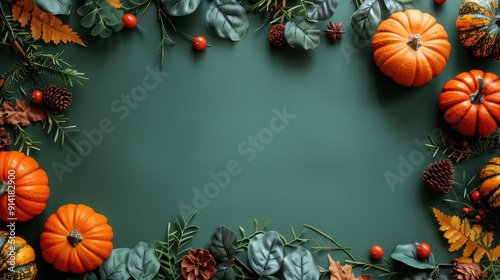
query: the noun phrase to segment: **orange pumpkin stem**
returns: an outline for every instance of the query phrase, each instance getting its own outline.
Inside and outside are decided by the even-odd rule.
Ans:
[[[78,233],[76,229],[75,229],[68,235],[67,236],[68,241],[70,242],[73,247],[75,247],[83,240],[82,236]]]
[[[415,34],[417,35],[411,35],[408,37],[407,44],[409,46],[414,50],[416,51],[422,46],[420,38],[420,34]]]
[[[483,104],[485,86],[484,79],[482,78],[478,78],[479,88],[479,90],[474,93],[470,95],[471,103],[476,105]]]

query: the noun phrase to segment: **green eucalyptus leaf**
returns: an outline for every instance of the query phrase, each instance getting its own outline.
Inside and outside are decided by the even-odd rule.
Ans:
[[[99,274],[102,279],[126,279],[130,278],[130,275],[126,268],[126,261],[128,256],[131,249],[127,248],[121,248],[117,249],[113,249],[111,254],[109,258],[105,260],[99,268]]]
[[[351,16],[350,24],[360,39],[365,40],[369,40],[375,35],[380,24],[382,20],[382,15],[380,5],[378,0],[365,0],[361,5],[357,11]]]
[[[261,276],[271,275],[279,271],[281,268],[284,257],[284,244],[278,233],[274,231],[259,234],[251,239],[248,246],[248,260],[251,266],[256,273]]]
[[[43,11],[49,14],[56,15],[69,15],[71,11],[72,5],[72,0],[34,0],[34,3]]]
[[[413,1],[411,0],[384,0],[385,5],[391,14],[397,12],[403,11],[407,9],[412,8],[412,5]]]
[[[315,49],[319,45],[320,41],[320,31],[316,23],[310,22],[304,17],[296,16],[293,20],[286,23],[285,28],[285,37],[290,46],[300,49],[305,50]]]
[[[232,265],[228,262],[223,262],[216,266],[215,271],[214,277],[218,279],[219,280],[235,280],[235,274]]]
[[[194,12],[198,7],[201,1],[202,0],[162,0],[162,4],[168,14],[175,16],[181,16],[188,15]]]
[[[249,21],[245,9],[235,0],[214,0],[209,6],[206,13],[206,23],[218,36],[224,39],[229,39],[232,41],[240,41],[245,35],[249,26]]]
[[[286,280],[317,280],[320,278],[320,274],[318,266],[316,265],[311,253],[308,250],[301,246],[297,246],[288,253],[284,259],[283,264],[283,274]]]
[[[401,262],[411,267],[418,269],[435,269],[435,261],[434,257],[432,253],[429,257],[424,259],[419,257],[417,254],[417,248],[419,243],[415,242],[415,243],[406,244],[402,245],[398,245],[394,251],[391,255],[393,259]]]
[[[218,260],[222,262],[227,262],[231,261],[234,257],[236,252],[237,240],[236,234],[225,226],[220,226],[217,230],[210,241],[208,247],[211,254]]]
[[[139,242],[130,252],[126,264],[127,270],[134,279],[139,280],[151,280],[155,277],[159,270],[161,265],[156,256],[154,245],[149,243]]]
[[[328,20],[332,16],[333,16],[335,12],[339,2],[339,0],[308,0],[303,2],[307,3],[306,4],[307,18],[313,21],[319,21]]]

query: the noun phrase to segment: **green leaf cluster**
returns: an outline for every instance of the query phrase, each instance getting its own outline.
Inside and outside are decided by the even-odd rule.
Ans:
[[[82,15],[81,24],[82,26],[88,28],[92,28],[91,33],[92,36],[99,36],[102,38],[107,38],[111,36],[115,32],[119,31],[124,27],[122,19],[124,13],[119,10],[114,8],[111,3],[110,3],[105,0],[86,0],[85,4],[80,7],[77,12],[81,17]]]

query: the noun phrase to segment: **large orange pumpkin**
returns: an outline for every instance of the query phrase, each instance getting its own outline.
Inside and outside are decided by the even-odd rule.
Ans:
[[[481,184],[479,188],[482,199],[486,202],[489,207],[493,209],[500,209],[500,158],[492,158],[485,167],[481,170],[480,176]]]
[[[59,207],[56,213],[51,215],[47,220],[44,226],[44,231],[41,236],[40,240],[40,244],[42,251],[42,255],[47,262],[53,264],[55,268],[64,272],[70,271],[76,273],[82,273],[93,270],[100,266],[111,254],[113,247],[112,241],[113,237],[112,229],[107,223],[107,218],[104,216],[95,212],[92,208],[81,204],[77,205],[71,204]]]
[[[374,56],[375,63],[382,71],[386,75],[390,77],[399,84],[407,86],[420,86],[426,84],[441,73],[445,67],[451,51],[451,46],[448,41],[448,36],[444,28],[429,14],[413,9],[402,12],[397,12],[392,14],[390,18],[381,23],[372,41],[372,45],[375,51]]]
[[[46,202],[49,198],[50,190],[48,186],[48,178],[45,172],[39,168],[38,164],[33,158],[29,157],[18,151],[0,151],[0,180],[2,183],[0,190],[1,197],[0,202],[0,218],[4,221],[27,221],[43,212],[46,206]]]
[[[35,262],[35,253],[32,247],[21,237],[14,235],[11,236],[9,232],[5,231],[0,231],[0,279],[4,280],[31,280],[35,279],[37,272],[37,266]]]
[[[477,70],[471,70],[473,71],[461,73],[452,80],[448,81],[443,87],[439,99],[439,107],[444,113],[444,119],[461,133],[468,136],[478,135],[487,136],[491,134],[499,128],[500,120],[500,80],[497,75]]]

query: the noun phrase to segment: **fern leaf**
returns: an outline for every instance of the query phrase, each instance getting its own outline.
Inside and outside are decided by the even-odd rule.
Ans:
[[[451,252],[459,249],[466,245],[463,251],[463,254],[460,260],[469,260],[472,255],[473,262],[480,262],[485,255],[491,260],[496,259],[490,251],[489,252],[493,239],[493,232],[483,232],[481,225],[477,224],[472,227],[471,228],[467,219],[461,221],[459,217],[456,216],[450,217],[433,207],[433,211],[440,225],[441,225],[440,230],[444,231],[444,235],[450,245],[449,251]],[[500,249],[498,249],[498,254],[500,254]]]
[[[68,26],[63,24],[61,20],[55,16],[45,13],[34,4],[33,0],[20,0],[13,5],[12,12],[12,17],[14,21],[19,21],[22,27],[27,25],[30,20],[31,22],[31,30],[34,40],[42,39],[46,43],[52,42],[57,45],[61,42],[65,43],[69,42],[73,42],[82,46],[86,46],[76,33]]]

